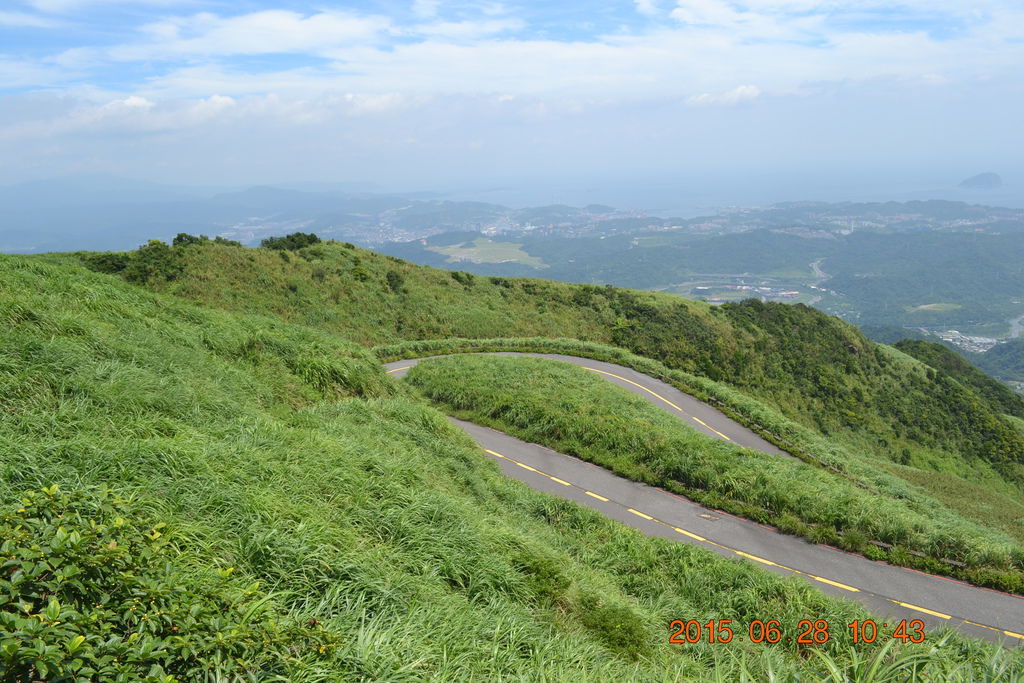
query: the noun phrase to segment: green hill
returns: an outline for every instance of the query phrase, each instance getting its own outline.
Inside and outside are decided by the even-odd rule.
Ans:
[[[1019,418],[1024,418],[1024,397],[1015,393],[1004,384],[991,377],[980,370],[963,356],[941,344],[921,340],[905,339],[896,343],[895,347],[907,354],[948,375],[962,384],[971,387],[980,396],[988,401],[991,406],[1004,413]],[[974,359],[985,354],[973,354]]]
[[[1024,476],[1024,439],[999,415],[1005,411],[973,389],[904,355],[868,341],[856,328],[808,307],[746,301],[717,307],[664,294],[538,280],[485,277],[432,269],[337,243],[322,243],[296,251],[239,248],[220,244],[200,244],[117,257],[62,257],[66,261],[86,261],[95,268],[125,274],[153,289],[222,310],[260,313],[318,328],[367,345],[436,338],[565,337],[618,346],[684,371],[725,382],[797,421],[854,448],[858,453],[888,463],[894,462],[994,486],[999,493],[1018,496]]]
[[[921,674],[974,681],[1022,661],[955,637],[928,642],[927,650],[857,645],[838,638],[820,649],[828,661],[783,646],[668,646],[664,625],[678,617],[748,622],[766,615],[792,622],[812,614],[841,624],[866,616],[858,607],[707,551],[642,536],[591,512],[509,481],[436,411],[385,376],[366,345],[453,336],[564,335],[627,346],[678,368],[729,381],[770,407],[738,394],[730,400],[753,416],[772,416],[776,405],[798,422],[778,424],[817,448],[811,425],[853,443],[873,443],[871,457],[889,462],[885,449],[810,385],[839,358],[829,378],[854,393],[873,430],[894,435],[898,426],[870,382],[920,393],[915,400],[951,425],[968,408],[986,440],[1021,436],[969,387],[929,374],[918,361],[867,342],[854,329],[809,310],[742,305],[720,310],[666,296],[527,280],[487,279],[423,268],[338,244],[315,244],[297,251],[254,249],[198,241],[174,247],[154,244],[136,253],[0,257],[0,474],[2,551],[7,572],[0,576],[0,671],[17,681],[69,675],[156,681],[258,675],[286,680],[633,680],[762,678],[806,676],[832,665],[855,672],[877,657],[893,679],[917,656]],[[928,431],[933,442],[914,448],[913,464],[938,464],[1011,492],[1012,462],[985,448],[960,452],[967,431]],[[803,352],[812,370],[788,367]]]
[[[806,586],[693,547],[647,538],[585,509],[536,493],[502,476],[436,411],[419,403],[385,376],[367,350],[316,329],[266,317],[213,311],[73,266],[44,264],[40,259],[0,256],[0,489],[4,568],[0,581],[0,670],[6,680],[81,678],[161,681],[260,677],[284,680],[625,680],[706,679],[711,670],[721,680],[804,675],[828,664],[852,672],[876,659],[893,678],[916,661],[922,672],[967,681],[1024,665],[1020,658],[954,637],[895,649],[835,640],[819,648],[826,660],[784,646],[668,646],[665,626],[672,618],[731,618],[742,624],[768,613],[788,623],[810,615],[844,623],[867,615]]]

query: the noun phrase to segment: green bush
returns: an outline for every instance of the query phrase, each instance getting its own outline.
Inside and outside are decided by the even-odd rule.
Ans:
[[[586,595],[579,601],[580,622],[608,648],[632,659],[638,659],[650,650],[650,639],[645,622],[627,606],[618,604],[608,604],[594,595]]]
[[[128,253],[118,252],[100,252],[87,254],[83,258],[83,262],[85,266],[91,270],[107,274],[118,274],[125,270],[130,262],[131,257]]]
[[[240,591],[228,578],[231,568],[206,577],[189,575],[176,568],[164,533],[165,525],[147,520],[110,490],[63,492],[56,485],[24,494],[17,509],[0,514],[0,676],[5,681],[72,680],[160,681],[195,680],[211,674],[229,677],[288,673],[290,649],[312,650],[324,657],[332,657],[339,643],[328,632],[270,617],[256,586]]]
[[[315,233],[308,233],[296,232],[282,237],[269,237],[261,241],[261,246],[265,248],[280,250],[287,250],[296,251],[305,247],[320,243],[321,239]]]
[[[404,277],[398,272],[393,270],[389,270],[386,275],[386,281],[390,290],[395,293],[400,293],[404,286]]]
[[[237,247],[242,247],[241,242],[231,240],[218,236],[212,239],[205,235],[201,235],[197,236],[186,233],[178,233],[172,241],[172,246],[179,247],[212,244]]]

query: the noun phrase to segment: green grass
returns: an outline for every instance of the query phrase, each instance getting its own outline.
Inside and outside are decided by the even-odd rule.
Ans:
[[[427,268],[333,242],[289,252],[213,244],[185,246],[171,250],[172,267],[158,269],[159,262],[126,271],[132,277],[151,271],[145,286],[222,310],[264,314],[318,328],[365,345],[438,338],[567,337],[620,347],[676,370],[726,384],[865,459],[908,464],[985,485],[1011,482],[1011,495],[1024,503],[1024,438],[999,417],[1005,410],[948,374],[866,340],[856,328],[807,307],[749,301],[716,307],[666,294],[529,279],[482,277]],[[95,261],[90,255],[45,255],[38,258],[62,262]]]
[[[906,666],[921,658],[921,674],[960,671],[948,680],[978,680],[995,665],[1024,672],[1021,656],[956,636],[884,652],[874,646],[850,646],[841,631],[820,651],[748,644],[668,646],[666,625],[671,618],[732,619],[738,624],[769,616],[790,625],[810,614],[840,624],[868,616],[860,607],[825,596],[811,587],[690,546],[648,538],[577,505],[537,493],[505,477],[444,417],[389,380],[369,352],[317,330],[266,318],[209,311],[77,268],[43,264],[37,259],[0,256],[0,498],[7,524],[22,492],[58,484],[62,490],[87,492],[106,485],[133,503],[109,514],[127,516],[128,528],[148,533],[159,523],[171,564],[145,568],[173,612],[204,594],[238,625],[230,642],[259,646],[248,634],[268,638],[262,660],[281,667],[263,672],[214,636],[203,641],[209,676],[279,676],[283,680],[546,680],[705,680],[712,674],[728,680],[827,676],[831,663],[851,673],[876,656],[886,666]],[[162,642],[203,633],[198,627],[160,620],[154,612],[145,632]],[[12,620],[21,607],[0,595],[0,643],[19,637]],[[125,680],[142,680],[157,656],[141,646]],[[89,519],[111,523],[104,516],[64,516],[65,532],[91,532]],[[105,627],[130,640],[134,627],[99,612]],[[31,543],[60,542],[57,531],[38,531]],[[86,607],[62,587],[60,603]],[[242,624],[258,616],[260,624],[293,624],[282,628]],[[65,643],[55,642],[52,658],[63,658]]]
[[[969,522],[987,527],[998,535],[1006,533],[1019,540],[1024,536],[1024,523],[1004,515],[994,518],[988,508],[1006,503],[1014,507],[1022,504],[1019,489],[989,472],[977,483],[960,478],[954,473],[944,473],[904,466],[863,456],[862,450],[839,439],[825,437],[728,385],[667,367],[663,364],[614,347],[567,339],[523,338],[516,339],[501,338],[497,339],[455,339],[423,341],[381,346],[375,349],[377,355],[386,360],[475,351],[515,351],[568,354],[617,363],[660,379],[713,405],[737,421],[806,462],[834,473],[889,498],[914,502],[918,505],[933,505],[936,500],[956,514],[966,517]],[[1001,416],[1011,425],[1020,424],[1015,418]],[[894,356],[906,358],[894,350],[889,350]]]
[[[598,464],[623,476],[680,493],[708,505],[818,541],[832,544],[896,563],[907,563],[907,550],[925,553],[932,561],[914,558],[913,565],[1016,591],[1024,591],[1024,548],[1006,536],[970,523],[925,496],[885,498],[860,488],[846,479],[805,463],[749,450],[704,435],[633,394],[575,366],[545,359],[483,356],[459,356],[422,361],[409,372],[408,381],[435,402],[459,415]],[[967,563],[968,567],[962,570],[934,561],[944,558]],[[896,546],[887,554],[870,544],[872,540]]]

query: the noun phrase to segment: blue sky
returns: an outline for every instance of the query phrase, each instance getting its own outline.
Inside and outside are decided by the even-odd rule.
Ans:
[[[235,184],[308,180],[363,181],[418,187],[519,178],[567,178],[597,174],[642,177],[707,170],[722,176],[775,168],[807,176],[844,169],[866,174],[961,172],[1007,169],[1021,159],[1024,92],[1024,6],[1017,0],[858,0],[617,0],[564,3],[487,1],[383,0],[353,3],[174,0],[5,0],[0,12],[0,183],[80,172],[101,172],[171,182]]]

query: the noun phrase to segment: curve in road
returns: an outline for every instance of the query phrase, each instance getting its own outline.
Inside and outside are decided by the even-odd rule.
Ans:
[[[595,465],[469,422],[448,418],[475,440],[506,474],[534,488],[576,501],[651,536],[700,545],[726,557],[741,557],[777,574],[800,576],[830,594],[855,600],[887,619],[890,631],[900,619],[919,620],[929,626],[950,626],[970,635],[1014,646],[1024,646],[1024,598],[872,560],[828,546],[817,545],[727,513],[703,507],[683,497],[617,476]],[[720,412],[669,385],[625,367],[584,358],[551,354],[526,354],[504,353],[496,355],[528,355],[560,360],[591,370],[674,414],[706,434],[769,453],[785,455],[782,451]],[[423,358],[388,363],[384,366],[390,375],[400,377]]]

